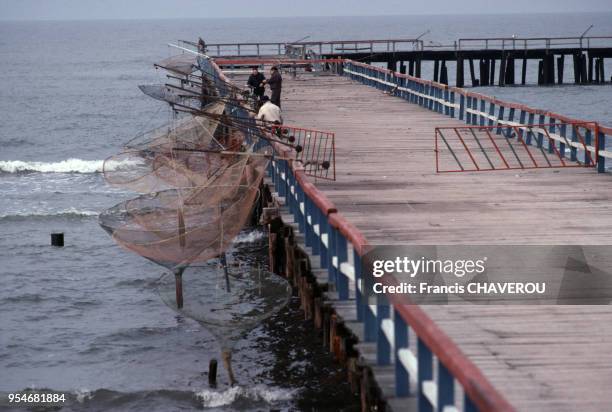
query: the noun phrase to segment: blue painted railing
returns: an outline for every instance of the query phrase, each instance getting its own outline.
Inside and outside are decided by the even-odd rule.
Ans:
[[[461,120],[470,125],[488,126],[499,125],[498,134],[502,132],[503,126],[528,126],[547,125],[548,133],[560,153],[567,155],[567,147],[569,142],[569,159],[587,164],[593,164],[590,159],[596,160],[597,171],[601,173],[612,170],[606,167],[606,159],[612,159],[612,151],[606,147],[607,136],[612,136],[612,128],[599,125],[595,122],[569,118],[559,114],[501,100],[465,90],[395,72],[379,67],[345,59],[343,73],[351,79],[394,95],[433,111]],[[578,136],[576,132],[578,127],[571,127],[569,131],[566,125],[576,125],[585,131],[584,136]],[[526,143],[531,145],[531,136],[527,136]],[[548,149],[551,154],[554,148],[550,143]],[[580,139],[586,144],[586,151]],[[540,147],[542,142],[538,139],[537,143]],[[539,139],[543,138],[540,134]]]
[[[285,204],[305,238],[305,244],[312,249],[312,254],[320,256],[321,267],[327,270],[329,284],[337,291],[339,300],[354,300],[358,320],[363,322],[365,341],[376,343],[377,365],[393,365],[395,372],[395,395],[400,398],[417,395],[419,412],[438,411],[473,411],[482,410],[509,411],[513,409],[456,346],[418,306],[409,305],[405,302],[395,301],[382,305],[369,304],[363,290],[362,273],[362,256],[367,252],[367,242],[360,232],[341,215],[316,187],[306,180],[302,170],[292,165],[290,161],[278,158],[271,162],[269,171],[278,195],[285,200]],[[455,396],[457,383],[463,390],[463,395],[459,400]],[[414,342],[408,338],[415,336]]]

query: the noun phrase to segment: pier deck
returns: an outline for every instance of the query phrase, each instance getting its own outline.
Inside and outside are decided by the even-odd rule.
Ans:
[[[343,215],[359,229],[372,244],[612,244],[612,175],[596,173],[594,168],[548,169],[478,173],[436,174],[434,159],[434,126],[463,126],[464,122],[444,116],[337,75],[293,79],[286,75],[283,90],[283,111],[286,123],[336,131],[337,182],[318,181],[315,185],[325,193]],[[612,306],[427,306],[422,307],[478,367],[517,410],[583,411],[608,409],[612,403],[612,350]]]

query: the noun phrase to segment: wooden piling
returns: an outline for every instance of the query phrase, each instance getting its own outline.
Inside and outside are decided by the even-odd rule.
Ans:
[[[328,346],[328,350],[333,354],[336,359],[337,357],[336,349],[337,327],[337,320],[338,322],[337,315],[331,312],[329,322],[329,337],[327,342]]]
[[[415,62],[415,77],[421,78],[421,61],[422,60],[418,59]]]
[[[469,59],[469,66],[470,70],[471,82],[472,87],[475,87],[479,85],[478,79],[476,79],[474,65],[473,59]]]
[[[457,57],[456,72],[456,87],[464,87],[464,63],[463,58]]]
[[[182,309],[183,307],[183,298],[182,277],[182,269],[175,272],[175,295],[177,307],[178,309]]]
[[[439,61],[437,60],[434,61],[433,76],[433,80],[434,82],[438,82],[439,78],[439,73],[438,75],[439,69]]]
[[[314,322],[315,328],[320,329],[323,327],[322,308],[322,301],[321,297],[315,297],[314,300],[314,316],[313,320]]]
[[[521,83],[523,85],[527,84],[526,83],[526,79],[527,63],[527,59],[525,58],[523,58],[522,63]]]
[[[355,393],[359,393],[361,374],[359,362],[357,357],[350,357],[347,361],[347,371],[348,369],[347,378],[350,385],[351,392]]]
[[[488,65],[489,75],[489,83],[490,85],[494,85],[495,81],[496,65],[496,59],[489,59],[487,65]]]
[[[487,86],[488,84],[488,71],[486,67],[485,60],[480,58],[479,65],[480,85],[483,86]]]
[[[507,56],[503,55],[500,61],[499,77],[498,82],[499,86],[505,86],[506,76]]]
[[[581,54],[580,61],[581,61],[580,65],[581,71],[581,83],[583,84],[587,82],[587,63],[586,61],[587,59],[585,54]]]
[[[295,249],[293,233],[291,228],[287,228],[289,229],[289,235],[284,238],[285,246],[285,276],[293,285],[293,281],[295,273]]]
[[[554,84],[555,82],[555,58],[554,54],[551,54],[547,56],[548,62],[547,69],[548,67],[548,83],[546,84]]]
[[[543,60],[540,60],[538,63],[538,80],[537,84],[540,85],[544,84],[544,64]]]
[[[448,85],[448,72],[446,64],[446,61],[443,60],[441,64],[440,73],[440,83],[447,85]]]
[[[506,85],[514,85],[515,83],[515,63],[514,58],[510,57],[508,57],[506,61],[505,70],[505,77],[504,81]]]
[[[592,57],[589,52],[587,59],[588,57],[588,83],[593,83],[594,78],[593,73],[594,75],[593,66],[594,66],[593,57]]]
[[[573,58],[574,78],[574,83],[577,84],[581,83],[581,79],[580,60],[580,56],[577,54],[573,54]]]
[[[549,65],[550,61],[547,56],[545,56],[542,61],[543,66],[542,69],[542,84],[546,85],[550,84],[550,80],[549,76],[550,72]]]
[[[277,234],[273,232],[270,229],[269,236],[269,265],[271,272],[276,273],[275,271],[276,267],[276,244]]]
[[[58,233],[51,233],[51,245],[57,247],[63,247],[64,245],[64,233],[60,232],[56,232]]]
[[[409,74],[410,76],[414,76],[415,72],[415,64],[414,60],[409,60],[409,66],[408,71],[409,69]]]
[[[208,378],[209,385],[212,387],[216,387],[217,373],[217,360],[215,359],[211,359],[209,363]]]
[[[563,84],[564,70],[564,57],[565,57],[562,53],[557,59],[557,76],[558,84]]]

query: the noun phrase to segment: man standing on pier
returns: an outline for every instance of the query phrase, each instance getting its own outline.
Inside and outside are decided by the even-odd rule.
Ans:
[[[281,101],[280,103],[282,84],[282,78],[277,67],[273,65],[270,70],[270,79],[262,81],[262,85],[268,84],[270,88],[271,92],[271,97],[269,101],[280,108],[281,106]]]
[[[262,86],[262,84],[265,80],[265,76],[259,72],[257,66],[252,66],[252,72],[247,81],[247,85],[252,88],[253,93],[259,102],[263,96],[265,92],[265,87]]]

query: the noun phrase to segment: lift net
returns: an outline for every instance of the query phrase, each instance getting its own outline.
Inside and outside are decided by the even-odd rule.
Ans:
[[[266,157],[255,155],[242,155],[240,159],[222,172],[211,185],[171,189],[145,194],[121,203],[107,210],[100,215],[100,224],[113,238],[120,245],[171,270],[183,268],[193,263],[206,261],[221,255],[246,223],[258,194],[260,185],[267,162]]]
[[[219,121],[212,118],[189,116],[168,125],[152,130],[137,137],[126,143],[124,151],[105,159],[103,166],[103,174],[109,184],[144,193],[176,187],[201,186],[210,178],[212,172],[228,164],[217,154],[223,148],[215,138]],[[212,113],[223,112],[224,104],[213,104],[208,110]]]
[[[125,144],[121,152],[104,160],[103,175],[109,184],[138,192],[138,196],[115,205],[99,215],[99,223],[119,245],[172,271],[161,279],[159,290],[163,301],[186,316],[200,321],[219,339],[230,380],[234,382],[231,366],[231,346],[242,334],[284,306],[292,293],[287,281],[260,268],[246,268],[236,271],[228,269],[226,252],[247,222],[259,195],[259,190],[271,153],[271,147],[262,143],[267,135],[247,112],[232,86],[215,73],[215,66],[206,59],[174,58],[161,63],[173,74],[168,78],[183,74],[180,83],[173,86],[141,88],[146,94],[170,104],[175,114],[186,111],[186,116],[136,137]],[[199,89],[201,94],[185,101],[183,93],[195,93]],[[198,70],[202,73],[199,80],[192,73]],[[183,293],[183,278],[188,285]]]

